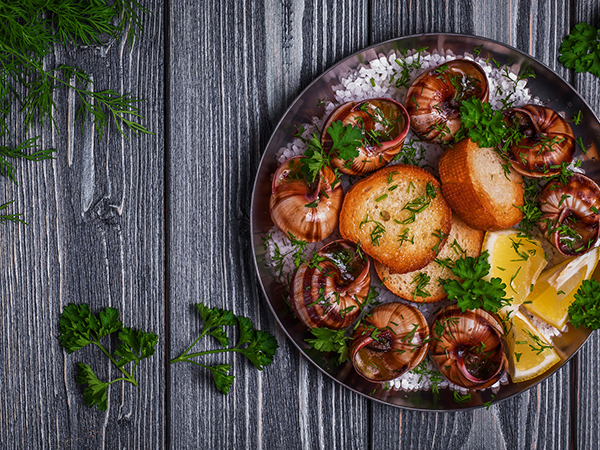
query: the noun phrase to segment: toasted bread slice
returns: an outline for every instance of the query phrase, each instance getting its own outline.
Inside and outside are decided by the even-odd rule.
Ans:
[[[450,231],[452,220],[452,213],[440,190],[440,185],[436,178],[424,169],[408,165],[395,165],[386,167],[353,185],[346,195],[341,209],[339,226],[342,237],[359,244],[363,250],[377,261],[386,266],[394,273],[404,273],[423,268],[436,257],[435,247],[444,245],[436,235],[447,235]]]
[[[439,162],[439,170],[443,194],[455,213],[459,215],[469,226],[482,230],[495,230],[508,228],[518,223],[522,218],[522,212],[518,208],[524,206],[522,177],[509,166],[505,174],[502,158],[491,148],[480,148],[471,139],[464,139],[457,143],[446,151]]]
[[[394,294],[404,299],[421,303],[430,303],[443,300],[448,297],[438,279],[457,279],[447,265],[448,260],[455,261],[462,257],[465,252],[467,256],[475,257],[479,256],[484,235],[483,231],[471,228],[455,214],[452,220],[452,227],[445,246],[440,251],[436,259],[422,269],[404,274],[392,274],[388,268],[375,261],[375,269],[383,284]],[[415,292],[418,285],[420,294],[428,293],[429,295],[419,295]]]

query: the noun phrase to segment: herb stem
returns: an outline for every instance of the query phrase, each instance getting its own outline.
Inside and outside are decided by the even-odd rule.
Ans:
[[[228,348],[199,352],[187,355],[185,353],[174,359],[170,361],[172,363],[180,361],[186,361],[191,362],[190,359],[191,358],[202,356],[210,354],[230,352],[234,351],[239,352],[240,350],[238,346],[233,348]]]
[[[177,361],[181,361],[185,360],[183,359],[190,350],[207,334],[209,330],[205,328],[197,339],[193,341],[193,343],[178,357],[170,361],[172,363]]]
[[[105,348],[99,341],[97,337],[92,338],[90,335],[90,340],[92,344],[96,345],[125,376],[123,379],[130,382],[136,386],[138,386],[138,384],[131,374],[121,367],[120,367],[118,363],[114,358]]]

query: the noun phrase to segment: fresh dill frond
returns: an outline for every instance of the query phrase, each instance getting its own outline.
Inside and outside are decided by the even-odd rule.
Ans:
[[[102,45],[107,37],[118,39],[126,32],[130,46],[138,32],[143,34],[142,13],[147,11],[141,4],[133,0],[0,0],[0,103],[0,174],[16,183],[14,160],[21,159],[36,161],[51,159],[55,149],[39,149],[38,137],[26,139],[19,144],[15,144],[16,136],[23,136],[31,129],[46,129],[55,124],[54,113],[61,105],[55,103],[55,93],[61,89],[70,89],[75,92],[78,100],[76,120],[81,120],[82,129],[90,118],[94,123],[98,138],[102,138],[108,122],[113,120],[120,134],[125,135],[125,128],[134,133],[152,133],[141,123],[144,118],[139,112],[138,103],[142,101],[129,93],[121,94],[111,89],[99,90],[94,89],[93,77],[76,66],[59,65],[55,67],[47,67],[46,56],[53,54],[57,46],[69,50],[80,45]],[[22,221],[18,215],[0,216],[0,221]],[[14,128],[14,114],[22,126]],[[12,202],[2,204],[3,209]]]

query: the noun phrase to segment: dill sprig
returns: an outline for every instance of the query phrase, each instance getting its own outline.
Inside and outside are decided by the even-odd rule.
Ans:
[[[143,118],[137,106],[140,101],[130,93],[121,94],[113,90],[95,91],[92,77],[78,67],[63,65],[49,68],[45,66],[45,57],[52,54],[57,46],[69,50],[80,45],[102,44],[107,36],[117,40],[126,31],[130,46],[138,32],[143,32],[141,13],[147,11],[141,4],[134,0],[0,0],[0,130],[0,174],[16,183],[13,161],[17,159],[36,161],[51,159],[55,149],[41,149],[31,152],[34,148],[39,148],[38,136],[24,140],[16,145],[14,136],[24,135],[31,129],[48,128],[54,122],[54,112],[57,107],[53,96],[58,89],[71,89],[76,93],[79,103],[75,120],[81,120],[82,130],[90,116],[96,128],[100,140],[109,121],[114,121],[119,132],[125,136],[124,127],[135,133],[151,133],[139,122]],[[22,129],[11,130],[11,114],[20,114]],[[0,216],[0,221],[20,221],[21,214]],[[5,209],[12,201],[3,204],[1,209]]]
[[[18,213],[16,214],[0,214],[0,223],[5,222],[12,222],[16,223],[21,222],[19,223],[27,224],[19,217],[23,215],[23,214]],[[7,209],[8,206],[14,202],[15,201],[11,201],[4,204],[0,205],[0,213],[3,210]]]

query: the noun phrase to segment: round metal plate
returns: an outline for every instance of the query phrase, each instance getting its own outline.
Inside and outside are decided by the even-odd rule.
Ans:
[[[554,110],[564,112],[566,117],[571,117],[578,111],[583,111],[583,118],[579,125],[572,125],[576,137],[581,137],[587,150],[582,167],[595,181],[600,181],[600,166],[597,162],[600,145],[600,124],[592,109],[568,83],[546,66],[521,51],[492,40],[472,36],[453,34],[423,34],[394,39],[368,48],[346,58],[315,79],[297,98],[290,106],[277,126],[263,154],[253,189],[251,212],[251,234],[256,270],[267,301],[278,323],[302,353],[321,370],[339,383],[351,390],[372,399],[398,407],[417,410],[441,411],[464,410],[481,406],[492,399],[491,391],[473,392],[470,401],[460,404],[455,402],[452,391],[445,389],[436,394],[431,391],[406,392],[399,390],[385,390],[383,385],[370,382],[357,375],[350,363],[336,366],[335,357],[313,351],[304,340],[312,336],[309,330],[291,315],[282,297],[284,287],[274,279],[270,269],[265,266],[265,252],[263,241],[273,226],[269,213],[269,201],[272,175],[278,166],[275,155],[277,151],[291,141],[297,125],[311,122],[311,117],[323,114],[317,106],[319,98],[334,98],[332,87],[340,84],[340,80],[352,70],[382,55],[388,55],[392,50],[401,51],[427,47],[429,52],[437,49],[440,53],[448,49],[459,55],[473,52],[474,47],[482,46],[480,56],[510,67],[517,74],[522,67],[531,66],[536,74],[536,78],[528,80],[528,85],[533,95],[538,97]],[[561,362],[541,376],[526,382],[503,385],[493,398],[494,402],[505,399],[529,389],[561,368],[577,351],[589,336],[590,331],[585,329],[574,329],[571,325],[567,331],[554,341],[555,348],[561,357]],[[578,150],[578,157],[584,155]]]

